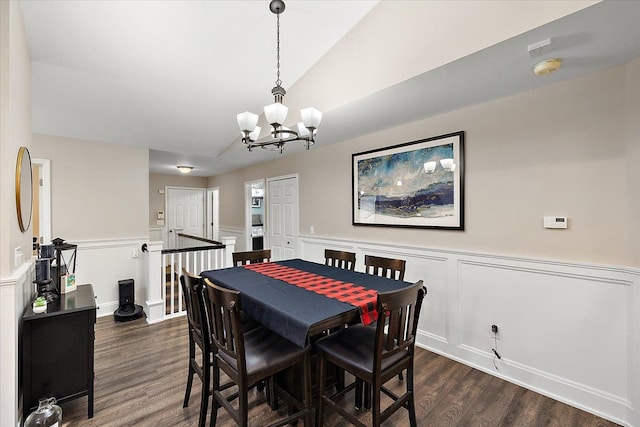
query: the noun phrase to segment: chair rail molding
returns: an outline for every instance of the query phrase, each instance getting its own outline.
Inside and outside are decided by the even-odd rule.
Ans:
[[[31,301],[34,291],[32,284],[35,274],[35,265],[31,259],[21,264],[9,277],[0,279],[0,344],[0,378],[2,378],[0,390],[0,427],[12,427],[20,424],[21,418],[21,406],[19,400],[19,371],[18,367],[19,353],[20,328],[21,318],[25,308]]]
[[[76,280],[77,284],[92,283],[95,292],[97,307],[97,317],[110,316],[119,307],[118,281],[125,279],[134,279],[136,305],[147,299],[147,286],[141,249],[142,244],[149,240],[148,236],[139,236],[107,239],[68,240],[78,245],[78,251],[76,259]]]
[[[316,235],[300,235],[301,258],[324,263],[324,248],[356,252],[356,271],[364,271],[364,255],[369,254],[407,260],[405,281],[412,282],[423,279],[428,291],[422,307],[417,342],[419,346],[555,399],[626,426],[640,426],[640,268],[575,262],[455,250],[323,237]],[[499,325],[499,339],[495,342],[491,331],[491,324]],[[501,359],[495,361],[492,349],[497,344]]]

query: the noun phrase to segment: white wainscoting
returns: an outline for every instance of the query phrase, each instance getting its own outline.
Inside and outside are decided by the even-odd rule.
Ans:
[[[138,238],[76,241],[70,242],[78,245],[76,265],[76,284],[92,283],[98,307],[97,317],[112,315],[119,305],[119,296],[118,281],[125,279],[134,279],[135,295],[135,303],[143,306],[147,298],[147,289],[144,259],[141,249],[142,244],[149,241],[147,236]]]
[[[234,250],[237,251],[244,251],[248,250],[246,246],[245,230],[243,228],[229,227],[225,227],[221,226],[219,230],[220,241],[224,237],[236,237],[236,242]]]
[[[21,424],[22,416],[22,405],[19,401],[18,385],[19,381],[19,332],[21,328],[21,319],[26,305],[30,303],[34,292],[33,281],[35,275],[33,260],[24,263],[8,278],[0,280],[0,378],[2,379],[0,389],[0,427],[14,427]]]
[[[356,270],[364,272],[364,254],[407,259],[406,281],[423,280],[428,290],[421,313],[418,341],[419,346],[623,425],[639,425],[640,350],[640,305],[632,302],[640,299],[640,276],[636,270],[630,268],[572,263],[485,254],[319,238],[315,236],[300,236],[301,258],[323,263],[325,248],[356,252]],[[491,324],[499,325],[497,350],[503,359],[494,359],[492,349],[496,347],[491,331]]]

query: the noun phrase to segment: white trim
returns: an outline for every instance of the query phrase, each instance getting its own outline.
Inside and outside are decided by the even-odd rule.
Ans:
[[[206,190],[206,196],[205,205],[206,213],[205,234],[208,239],[219,241],[220,237],[219,210],[219,200],[220,186],[208,187]],[[214,197],[215,195],[215,200],[211,201]],[[211,225],[213,222],[213,230]]]
[[[637,350],[640,310],[637,303],[640,292],[640,269],[635,267],[595,264],[436,248],[392,244],[306,235],[300,236],[301,258],[322,263],[325,247],[356,252],[356,270],[363,271],[364,254],[376,254],[408,260],[405,281],[424,279],[429,292],[424,303],[416,345],[622,425],[633,426],[638,410],[634,394],[639,387],[637,368],[640,355]],[[495,317],[506,321],[501,326],[505,334],[498,343],[503,358],[497,361],[500,372],[494,369],[488,330],[485,335],[483,326]],[[557,344],[564,350],[556,353],[552,347],[544,358],[534,360],[520,345],[538,352],[542,346]],[[591,372],[578,366],[599,366],[609,364],[607,376],[595,369]],[[525,314],[508,308],[511,304],[528,309]],[[601,325],[612,332],[610,336],[597,329]],[[599,345],[597,337],[602,337],[610,348]],[[566,331],[574,325],[579,328],[574,335]],[[580,329],[577,319],[589,326]],[[591,308],[595,309],[593,316],[584,313]],[[536,292],[553,292],[536,297]],[[586,350],[593,339],[593,351]],[[477,296],[482,303],[474,307]],[[563,334],[555,334],[556,325]],[[534,335],[521,335],[528,332]]]
[[[12,272],[11,276],[4,278],[0,278],[0,287],[7,286],[15,286],[34,266],[32,259],[28,259],[30,260],[26,262],[23,262],[19,267]]]
[[[40,235],[44,242],[49,242],[52,240],[51,231],[51,220],[52,216],[51,212],[51,161],[48,159],[37,159],[32,159],[32,164],[38,164],[41,168],[41,178],[43,182],[42,187],[38,186],[40,188],[39,195],[39,219]]]
[[[255,184],[262,184],[263,190],[263,206],[266,201],[267,188],[264,179],[256,179],[258,180],[246,181],[244,185],[244,202],[245,220],[244,227],[245,245],[248,250],[252,250],[253,242],[251,234],[252,232],[252,208],[251,204],[252,198],[252,186]],[[264,211],[266,215],[266,206],[264,207]],[[266,221],[266,216],[265,214],[264,221]],[[265,224],[262,228],[266,228]]]
[[[119,301],[111,301],[109,302],[105,302],[97,304],[96,311],[97,312],[96,317],[99,318],[109,316],[113,316],[114,312],[118,309],[119,305]]]
[[[614,274],[622,276],[629,274],[640,276],[640,268],[629,267],[616,265],[596,264],[592,264],[581,262],[566,261],[538,258],[532,258],[518,257],[510,255],[493,253],[486,253],[429,247],[422,247],[416,246],[391,244],[383,242],[367,241],[356,241],[331,237],[321,237],[317,235],[312,235],[303,234],[299,235],[301,241],[311,244],[323,244],[323,242],[342,245],[345,247],[378,248],[377,251],[383,253],[410,254],[414,256],[427,252],[433,256],[440,253],[443,259],[448,259],[452,256],[461,257],[472,257],[482,259],[496,259],[502,261],[547,265],[561,268],[578,269],[587,269],[605,273]]]
[[[33,294],[33,288],[31,284],[34,277],[35,264],[31,258],[29,261],[22,263],[9,277],[0,279],[0,343],[0,378],[2,378],[2,384],[0,388],[0,423],[20,424],[22,419],[19,402],[19,349],[21,317],[27,304],[29,304]]]
[[[143,236],[145,237],[130,238],[102,239],[88,240],[74,241],[70,241],[67,243],[77,244],[79,249],[97,249],[112,248],[128,246],[140,244],[144,243],[149,241],[149,236]]]
[[[591,400],[598,399],[610,402],[612,406],[622,409],[631,407],[631,402],[622,398],[585,385],[576,383],[566,379],[505,359],[501,360],[501,365],[508,366],[515,370],[520,371],[520,376],[524,375],[541,379],[543,384],[538,386],[516,379],[512,376],[508,376],[492,369],[487,368],[486,364],[470,362],[468,358],[459,357],[417,341],[416,346],[440,355],[468,366],[530,390],[614,422],[623,426],[633,427],[633,425],[620,418],[604,412],[596,410],[591,406],[582,404],[576,399],[569,399],[558,393],[549,392],[548,389],[558,385],[573,389]],[[486,361],[490,364],[494,354],[462,345],[459,347]],[[418,336],[426,336],[423,331],[419,331]]]
[[[234,227],[224,227],[220,226],[220,237],[221,241],[226,237],[232,236],[236,238],[236,242],[235,251],[241,251],[248,250],[246,246],[246,236],[244,228]]]

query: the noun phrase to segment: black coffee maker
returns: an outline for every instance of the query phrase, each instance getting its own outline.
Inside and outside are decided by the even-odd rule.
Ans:
[[[35,269],[36,277],[35,283],[37,287],[37,297],[43,297],[48,303],[60,297],[59,296],[59,292],[54,281],[51,277],[51,264],[54,259],[54,244],[48,245],[40,245]]]

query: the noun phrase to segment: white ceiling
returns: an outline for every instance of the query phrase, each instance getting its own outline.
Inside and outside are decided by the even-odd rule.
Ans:
[[[150,148],[150,172],[177,173],[176,164],[195,165],[192,175],[209,176],[279,156],[260,150],[249,153],[240,145],[235,115],[245,110],[261,113],[262,106],[273,102],[270,92],[275,80],[275,16],[268,11],[268,1],[24,1],[20,2],[32,61],[33,132]],[[325,113],[319,132],[318,146],[339,142],[353,137],[622,64],[640,56],[640,1],[604,1],[524,32],[438,66],[407,74],[404,66],[395,74],[388,72],[388,62],[378,68],[387,74],[367,91],[349,96],[331,93],[333,73],[322,67],[344,50],[355,30],[378,18],[395,25],[378,25],[376,31],[381,39],[402,31],[397,24],[405,21],[401,14],[393,20],[388,8],[405,8],[409,15],[416,3],[364,1],[289,1],[281,20],[281,77],[294,106],[303,95]],[[530,71],[537,60],[527,54],[527,45],[551,37],[553,50],[546,55],[563,57],[564,67],[558,72],[540,79]],[[359,70],[357,65],[389,58],[382,43],[379,52],[361,44],[343,57],[340,68]],[[406,45],[390,47],[397,63],[427,54]],[[429,2],[430,18],[435,20],[437,7],[488,7],[490,3],[458,2]],[[327,81],[322,88],[303,89],[324,76]],[[284,155],[299,152],[300,147],[286,147]],[[446,53],[448,39],[436,41]],[[295,122],[297,113],[290,107],[290,115]],[[370,73],[358,70],[365,81]],[[326,102],[334,94],[336,102]]]

